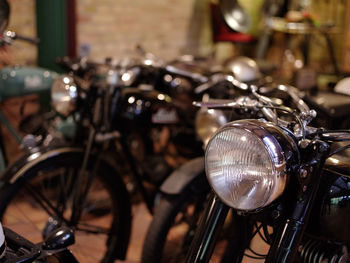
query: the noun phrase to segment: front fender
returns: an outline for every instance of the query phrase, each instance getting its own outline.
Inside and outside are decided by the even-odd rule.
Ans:
[[[48,159],[53,158],[58,155],[75,153],[79,152],[83,152],[83,148],[76,148],[66,146],[68,147],[51,148],[53,147],[43,147],[38,151],[31,153],[26,154],[22,156],[13,163],[7,167],[5,171],[0,175],[0,179],[1,185],[5,183],[13,184],[25,174],[29,170],[36,165]]]
[[[63,146],[58,148],[46,147],[42,148],[36,152],[26,154],[19,158],[4,171],[0,176],[0,188],[5,188],[11,184],[20,183],[22,178],[25,179],[38,169],[45,166],[46,162],[50,161],[54,164],[59,163],[59,160],[75,160],[78,154],[82,160],[84,153],[84,149],[76,147]],[[119,242],[116,250],[111,252],[116,259],[124,260],[128,246],[131,232],[131,206],[128,193],[126,188],[118,172],[113,178],[115,184],[119,186],[116,191],[113,192],[114,195],[119,195],[118,200],[123,200],[119,202],[121,211],[118,223],[123,226],[120,230],[120,242]],[[111,169],[117,171],[114,164],[102,157],[106,169]]]
[[[194,179],[199,176],[205,176],[204,171],[205,173],[204,164],[204,157],[200,157],[193,159],[178,168],[173,172],[171,174],[163,183],[160,188],[161,192],[172,195],[180,194],[185,187]]]

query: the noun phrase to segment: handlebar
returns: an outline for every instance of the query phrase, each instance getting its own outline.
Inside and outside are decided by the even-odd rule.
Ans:
[[[215,78],[211,78],[208,82],[203,84],[196,88],[196,91],[203,91],[222,81],[225,81],[232,84],[232,86],[243,90],[250,91],[253,98],[250,96],[244,96],[228,100],[210,100],[206,102],[194,102],[195,106],[210,108],[240,108],[249,109],[257,111],[261,111],[268,120],[276,123],[287,128],[291,122],[279,118],[275,110],[282,111],[293,115],[299,125],[294,132],[297,136],[301,136],[305,140],[308,125],[312,119],[316,117],[316,111],[310,109],[306,103],[302,99],[297,89],[291,86],[283,85],[277,85],[277,90],[287,93],[300,112],[299,113],[287,107],[279,105],[273,100],[258,93],[258,87],[254,85],[249,85],[245,83],[241,82],[230,75],[223,75],[219,76],[215,76]]]
[[[202,75],[198,73],[196,73],[182,69],[180,69],[176,67],[171,65],[164,66],[166,71],[172,74],[175,74],[184,77],[192,79],[200,83],[204,83],[208,81],[209,80],[208,77]]]
[[[35,38],[23,36],[16,33],[12,31],[5,31],[1,39],[5,44],[12,44],[12,41],[15,40],[19,40],[27,42],[31,44],[32,44],[36,45],[40,43],[40,39],[39,38]]]
[[[195,93],[198,94],[202,93],[207,90],[216,85],[222,82],[226,82],[232,84],[233,86],[242,90],[247,90],[249,89],[249,85],[245,83],[238,80],[231,75],[227,74],[217,73],[219,74],[213,74],[208,80],[208,81],[195,88]]]

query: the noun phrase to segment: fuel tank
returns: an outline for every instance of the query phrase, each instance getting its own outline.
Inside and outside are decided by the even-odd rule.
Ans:
[[[312,212],[307,232],[315,236],[329,240],[333,240],[350,244],[350,158],[343,154],[337,154],[327,159],[324,168],[323,180],[320,186],[319,194]]]
[[[168,95],[152,90],[141,90],[137,88],[124,88],[121,93],[118,105],[117,113],[115,116],[113,123],[117,129],[120,129],[120,125],[132,127],[138,127],[138,128],[150,125],[163,124],[175,124],[179,122],[179,118],[177,109]]]
[[[49,91],[54,80],[58,75],[57,73],[49,70],[37,67],[27,67],[18,66],[14,67],[7,67],[0,70],[0,101],[8,98]]]

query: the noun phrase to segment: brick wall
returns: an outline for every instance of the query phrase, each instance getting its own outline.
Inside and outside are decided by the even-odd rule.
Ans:
[[[19,34],[31,37],[36,36],[35,8],[35,0],[7,0],[10,4],[11,8],[10,21],[8,29],[14,31]],[[10,54],[11,64],[35,64],[36,62],[37,51],[36,47],[30,44],[19,41],[15,41],[12,46],[8,47]]]
[[[125,57],[134,54],[136,45],[141,44],[147,51],[152,52],[163,59],[170,59],[180,54],[186,53],[199,54],[208,54],[211,49],[211,38],[208,0],[114,0],[77,0],[78,21],[77,28],[78,51],[80,46],[90,46],[90,56],[95,59],[102,59],[108,56],[117,57]],[[36,36],[35,0],[8,0],[11,6],[10,23],[8,29],[25,36]],[[36,47],[16,40],[8,49],[10,56],[10,64],[32,65],[36,63],[37,52]],[[1,109],[17,128],[19,121],[19,108],[23,99],[12,99],[1,105]],[[3,131],[6,143],[6,150],[9,161],[13,161],[20,153],[18,145],[7,132]],[[37,110],[35,102],[31,109]]]
[[[147,1],[141,0],[101,0],[97,1],[89,0],[77,0],[78,20],[78,53],[81,47],[90,50],[91,57],[102,58],[107,56],[120,57],[124,57],[134,53],[136,44],[141,44],[146,50],[166,59],[172,58],[184,52],[188,52],[198,54],[204,54],[210,52],[210,32],[208,27],[209,19],[209,9],[207,0],[151,0]]]
[[[92,58],[102,59],[108,56],[123,57],[134,54],[134,49],[137,44],[141,44],[146,50],[154,53],[163,59],[170,59],[180,54],[187,53],[206,55],[210,53],[212,48],[211,37],[209,7],[209,0],[117,0],[76,0],[77,4],[78,20],[77,28],[78,50],[88,51]],[[16,31],[22,35],[35,36],[35,0],[9,0],[12,9],[9,29]],[[36,60],[36,48],[18,41],[11,47],[13,63],[24,64],[33,64]],[[342,51],[343,36],[336,38],[336,51]],[[320,17],[327,17],[322,10],[329,10],[322,7],[321,2],[317,2],[317,9]],[[316,54],[323,54],[326,60],[325,52],[312,52]],[[343,15],[339,15],[338,20],[341,21]],[[322,44],[322,49],[327,48]],[[345,8],[337,8],[338,11]],[[337,52],[338,56],[342,52]]]
[[[134,54],[135,46],[139,43],[147,50],[165,59],[170,59],[182,53],[207,54],[211,52],[211,36],[209,14],[209,0],[121,0],[101,0],[97,1],[91,0],[77,0],[78,21],[77,28],[78,50],[88,50],[92,58],[102,59],[108,56],[123,57]],[[35,36],[36,32],[35,17],[35,0],[9,0],[11,7],[11,15],[9,29],[28,36]],[[11,48],[13,62],[20,64],[33,64],[36,60],[36,47],[17,41]]]

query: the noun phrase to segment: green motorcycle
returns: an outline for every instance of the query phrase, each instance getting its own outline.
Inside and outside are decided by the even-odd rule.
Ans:
[[[48,98],[53,81],[58,77],[58,73],[39,67],[17,66],[11,66],[0,69],[0,104],[4,103],[9,99],[16,97],[22,97],[27,95],[36,94],[41,98]],[[31,135],[27,135],[23,138],[7,118],[0,108],[0,121],[20,145],[24,146],[21,148],[32,148],[35,144],[35,138]],[[43,127],[43,116],[34,114],[27,117],[20,125],[22,127],[21,131],[25,133],[35,133]],[[20,39],[34,43],[38,40],[19,36],[15,33],[11,31],[5,31],[0,40],[0,45],[10,44],[14,39]],[[3,171],[7,162],[4,152],[4,145],[2,136],[0,139],[0,171]],[[41,105],[41,108],[48,108],[48,100],[40,99],[41,103],[47,105]],[[21,104],[21,108],[25,107]]]

